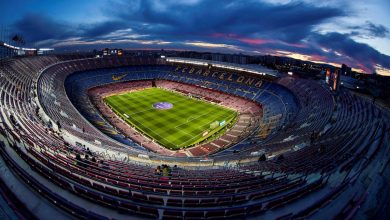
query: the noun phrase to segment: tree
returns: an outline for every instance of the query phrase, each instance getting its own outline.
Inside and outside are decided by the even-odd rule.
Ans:
[[[13,41],[18,44],[25,45],[25,41],[21,35],[16,34],[11,38],[12,40]]]

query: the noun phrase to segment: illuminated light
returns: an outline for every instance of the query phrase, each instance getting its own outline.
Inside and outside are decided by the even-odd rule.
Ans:
[[[209,64],[206,62],[201,62],[197,61],[185,60],[176,59],[168,58],[167,61],[169,62],[184,63],[189,64],[202,65],[206,66]]]
[[[4,42],[2,43],[4,47],[8,47],[8,48],[17,50],[30,51],[37,51],[37,49],[35,48],[24,48],[18,47],[8,44]]]
[[[325,80],[327,84],[330,84],[330,80],[329,82],[331,74],[329,67],[327,70],[326,68],[326,79]]]
[[[38,49],[32,48],[21,48],[22,50],[29,51],[35,51]]]
[[[288,72],[288,75],[292,76],[293,74],[293,72]]]
[[[163,55],[161,55],[161,57],[162,59],[167,58]]]
[[[242,65],[237,65],[231,64],[231,65],[227,63],[226,64],[222,62],[212,62],[214,61],[206,62],[202,62],[201,60],[197,60],[181,58],[166,58],[166,61],[169,62],[182,63],[200,65],[206,66],[210,65],[214,67],[238,71],[240,71],[257,74],[260,75],[267,75],[276,76],[276,74],[274,73],[265,73],[261,71],[254,69],[250,68],[247,68]]]
[[[10,45],[6,43],[3,43],[4,46],[12,49],[16,49],[18,50],[21,48],[19,47],[15,47],[17,46]]]
[[[52,51],[55,49],[51,48],[40,48],[37,50],[42,51]]]

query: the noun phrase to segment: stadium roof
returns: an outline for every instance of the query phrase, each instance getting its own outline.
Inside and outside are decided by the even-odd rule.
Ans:
[[[210,60],[197,59],[187,58],[173,57],[170,57],[166,58],[166,62],[184,63],[198,65],[205,65],[203,66],[211,65],[215,67],[223,68],[228,69],[247,72],[260,75],[266,75],[274,77],[276,77],[280,76],[278,72],[274,70],[258,65],[253,64],[247,65],[238,64],[225,62],[214,61]]]
[[[35,50],[44,51],[52,51],[55,49],[51,48],[27,48],[15,46],[2,41],[0,41],[0,46],[6,47],[7,48],[16,50],[31,51],[37,51]]]

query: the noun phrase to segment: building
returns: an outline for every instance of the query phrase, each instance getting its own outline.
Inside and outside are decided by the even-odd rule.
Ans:
[[[106,48],[104,50],[103,48],[102,55],[104,56],[108,56],[113,55],[122,56],[123,54],[123,49],[113,48],[114,49]]]
[[[352,70],[350,66],[349,68],[346,64],[342,64],[341,69],[341,75],[346,76],[351,76]]]

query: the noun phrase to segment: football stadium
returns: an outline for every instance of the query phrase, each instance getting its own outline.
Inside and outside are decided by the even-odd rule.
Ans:
[[[46,40],[27,48],[22,41],[22,37],[15,35],[9,43],[0,37],[0,161],[0,219],[11,219],[209,219],[389,219],[390,189],[390,109],[385,89],[388,78],[355,73],[345,64],[338,66],[267,55],[261,56],[203,51],[120,48],[114,48],[88,43],[94,50],[73,49],[68,40],[54,41]],[[113,31],[109,36],[109,42],[116,40],[118,32]],[[54,48],[38,48],[50,41]],[[237,36],[229,35],[229,42]],[[83,44],[78,37],[76,45]]]

